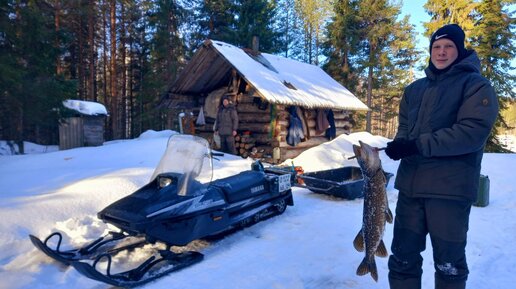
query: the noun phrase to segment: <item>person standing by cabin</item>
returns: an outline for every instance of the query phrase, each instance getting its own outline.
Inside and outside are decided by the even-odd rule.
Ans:
[[[232,154],[236,155],[237,153],[235,146],[235,137],[237,133],[238,125],[238,115],[236,109],[233,104],[229,103],[229,96],[226,95],[221,98],[221,103],[218,110],[216,119],[215,130],[215,134],[218,134],[220,137],[221,147],[221,151]]]
[[[390,289],[421,289],[422,259],[420,252],[425,251],[427,233],[429,233],[433,250],[435,289],[464,289],[469,272],[465,252],[471,206],[477,197],[482,159],[484,147],[498,114],[498,101],[491,83],[480,74],[480,61],[475,51],[464,49],[465,33],[457,24],[448,24],[435,31],[430,40],[430,64],[425,70],[426,77],[418,80],[407,86],[400,104],[398,131],[393,141],[387,143],[386,154],[393,160],[400,160],[394,187],[399,190],[391,249],[392,253],[388,261]]]

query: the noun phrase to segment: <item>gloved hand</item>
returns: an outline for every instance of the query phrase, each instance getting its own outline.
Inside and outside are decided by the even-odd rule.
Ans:
[[[385,151],[388,157],[394,160],[399,160],[406,157],[414,155],[419,153],[415,140],[397,139],[387,143]]]

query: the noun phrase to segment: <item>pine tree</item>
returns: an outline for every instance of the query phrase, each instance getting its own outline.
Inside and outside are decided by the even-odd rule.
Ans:
[[[198,25],[198,30],[195,36],[198,42],[201,42],[208,38],[214,40],[218,40],[229,43],[235,43],[236,38],[235,31],[235,7],[231,0],[199,0],[201,1],[197,4],[199,7],[197,19]]]
[[[475,22],[473,16],[475,9],[478,4],[473,0],[428,0],[424,6],[425,10],[431,17],[431,21],[423,24],[426,30],[425,34],[429,39],[433,32],[446,24],[454,23],[460,25],[465,32],[467,39],[475,26]]]
[[[277,26],[274,22],[277,13],[277,9],[275,1],[259,0],[236,0],[235,5],[237,18],[235,22],[236,36],[236,41],[235,43],[237,46],[251,48],[253,37],[256,36],[259,38],[259,50],[264,52],[273,53],[280,51],[281,46],[279,34],[276,30]]]
[[[332,77],[348,88],[355,88],[359,83],[357,65],[352,60],[353,56],[357,54],[360,41],[360,34],[359,25],[357,17],[358,11],[358,0],[353,1],[336,1],[334,6],[335,14],[332,20],[327,27],[328,39],[323,45],[324,49],[324,53],[327,57],[327,61],[323,67]]]
[[[282,55],[286,57],[298,60],[302,59],[303,52],[302,26],[302,22],[295,8],[295,0],[279,0],[277,5],[278,9],[277,20],[277,25],[281,40],[280,42],[282,46],[280,50]]]
[[[482,74],[490,80],[496,92],[499,97],[500,111],[506,108],[506,104],[510,98],[516,98],[516,93],[514,90],[516,83],[516,76],[509,71],[515,67],[511,67],[511,62],[516,57],[515,36],[514,30],[516,23],[516,19],[512,18],[506,10],[506,5],[513,1],[489,0],[484,0],[477,6],[478,19],[473,33],[473,39],[472,43],[482,62]],[[504,151],[496,137],[500,128],[508,128],[501,113],[497,120],[495,127],[492,131],[486,146],[486,151]]]
[[[330,0],[297,0],[295,3],[295,7],[298,14],[302,20],[303,25],[304,47],[304,61],[310,63],[318,65],[319,63],[319,57],[322,51],[320,51],[321,45],[324,41],[324,28],[327,20],[331,18],[333,12]]]
[[[148,47],[148,55],[142,55],[142,72],[140,84],[142,89],[139,92],[138,98],[140,130],[151,129],[164,129],[166,117],[166,113],[157,107],[162,96],[168,92],[169,86],[176,78],[179,72],[185,64],[184,58],[186,49],[181,34],[181,28],[186,12],[177,0],[160,0],[151,2],[147,12],[148,20],[146,29],[154,32],[148,36],[149,40]]]
[[[389,47],[382,61],[382,68],[378,73],[378,87],[375,91],[374,94],[378,100],[373,107],[372,130],[376,133],[392,138],[396,132],[398,124],[398,114],[399,104],[405,87],[415,80],[413,70],[416,63],[421,53],[415,47],[416,40],[415,29],[409,22],[409,17],[407,16],[394,24],[393,34],[389,38]]]
[[[365,78],[365,84],[366,103],[373,111],[368,111],[366,117],[366,131],[372,132],[372,117],[375,110],[379,109],[377,105],[374,101],[374,98],[379,98],[379,104],[383,95],[373,95],[375,89],[379,87],[380,83],[375,75],[379,75],[389,64],[390,60],[390,47],[393,37],[399,26],[397,23],[397,17],[400,12],[400,6],[390,4],[389,1],[365,0],[359,2],[359,9],[357,17],[363,38],[361,40],[361,52],[359,61],[364,68],[367,75]]]
[[[371,132],[386,135],[392,135],[396,127],[396,118],[399,100],[404,87],[414,79],[410,69],[415,65],[418,53],[414,45],[415,41],[414,27],[408,23],[408,17],[398,21],[400,10],[399,6],[391,4],[387,1],[372,1],[357,0],[353,1],[336,1],[334,8],[336,14],[328,26],[328,40],[325,44],[325,54],[329,58],[324,67],[326,71],[360,98],[365,99],[371,109],[366,116],[366,129]],[[358,120],[361,121],[362,114],[358,114]]]
[[[59,50],[54,46],[56,37],[54,18],[54,12],[51,5],[43,1],[9,1],[0,3],[0,10],[2,14],[0,41],[1,58],[0,65],[0,94],[2,105],[0,121],[1,138],[17,141],[21,146],[23,141],[30,141],[48,144],[57,142],[59,109],[62,105],[62,100],[71,97],[74,91],[73,84],[64,80],[56,75],[56,60]]]

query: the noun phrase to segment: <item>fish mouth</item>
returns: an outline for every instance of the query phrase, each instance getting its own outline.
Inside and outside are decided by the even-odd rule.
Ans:
[[[355,155],[357,158],[361,157],[362,151],[362,150],[361,146],[353,145],[353,151]]]

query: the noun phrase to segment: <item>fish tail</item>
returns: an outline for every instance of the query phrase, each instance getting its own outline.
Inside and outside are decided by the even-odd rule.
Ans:
[[[372,278],[377,282],[378,281],[378,277],[377,268],[374,258],[372,260],[368,261],[366,256],[362,261],[357,270],[356,274],[360,276],[365,275],[370,272]]]

